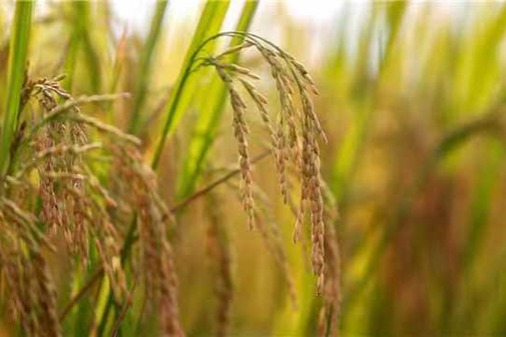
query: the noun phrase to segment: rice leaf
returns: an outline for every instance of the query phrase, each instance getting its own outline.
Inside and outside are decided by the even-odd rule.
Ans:
[[[149,34],[142,52],[139,70],[138,79],[136,83],[135,96],[132,113],[130,120],[129,132],[133,134],[138,135],[141,124],[141,118],[140,113],[146,98],[146,90],[150,81],[151,65],[154,53],[160,34],[164,17],[166,12],[168,1],[164,0],[164,1],[157,2],[155,12],[151,21],[151,25]]]
[[[66,60],[64,66],[64,72],[67,76],[64,82],[64,87],[69,90],[72,88],[77,68],[79,64],[79,60],[80,52],[82,52],[84,57],[84,64],[86,68],[87,79],[89,82],[92,92],[99,93],[101,86],[101,73],[100,60],[92,41],[90,33],[90,29],[93,25],[90,16],[90,3],[85,1],[71,2],[73,19],[68,23],[73,28],[69,43]]]
[[[10,150],[11,143],[17,128],[20,114],[20,104],[21,92],[24,79],[31,25],[32,13],[34,3],[31,1],[18,1],[16,5],[10,43],[10,47],[8,69],[7,96],[4,119],[2,127],[0,150],[0,167],[2,176],[6,173],[9,164]]]
[[[200,44],[206,37],[214,35],[219,31],[228,9],[229,1],[216,1],[208,0],[201,15],[200,19],[189,48],[186,54],[181,71],[172,91],[166,110],[165,119],[160,137],[155,149],[152,162],[152,166],[156,168],[159,164],[161,153],[165,144],[167,137],[173,133],[175,128],[183,115],[188,109],[195,90],[197,86],[196,76],[190,77],[190,69],[195,60],[192,57],[195,51]]]
[[[179,183],[178,197],[181,198],[186,196],[194,190],[197,181],[210,148],[215,138],[216,131],[222,116],[227,96],[227,91],[221,80],[217,77],[215,77],[205,92],[201,90],[200,95],[197,99],[200,103],[200,107],[192,137],[190,141],[189,150],[181,174],[181,179]],[[240,18],[235,29],[238,31],[248,31],[252,21],[258,5],[258,1],[248,1],[244,5]],[[230,43],[230,47],[238,45],[244,40],[238,38],[234,38]],[[235,64],[239,58],[239,54],[234,54],[230,61]]]

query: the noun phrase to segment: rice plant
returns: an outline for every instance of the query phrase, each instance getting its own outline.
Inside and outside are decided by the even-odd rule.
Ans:
[[[1,2],[0,7],[0,98],[0,336],[320,336],[505,335],[504,253],[505,135],[504,115],[506,6],[501,2],[374,2],[204,1],[182,14],[179,0],[138,5],[148,16],[140,27],[122,17],[130,2],[104,1],[38,1]]]
[[[0,267],[2,286],[2,304],[6,310],[6,318],[13,321],[19,334],[33,336],[57,336],[73,334],[102,335],[134,334],[144,327],[153,335],[184,336],[185,328],[180,318],[179,303],[185,300],[178,290],[178,275],[171,241],[182,221],[177,213],[194,200],[204,196],[212,196],[214,188],[240,175],[238,198],[245,212],[249,229],[260,232],[266,246],[286,278],[293,304],[297,301],[283,242],[276,222],[268,208],[269,199],[254,182],[253,165],[271,154],[279,177],[280,192],[285,204],[295,212],[294,242],[309,236],[312,270],[316,277],[316,294],[324,298],[319,334],[335,333],[339,306],[338,252],[334,230],[325,224],[331,216],[327,213],[320,168],[319,138],[326,138],[315,111],[312,96],[318,94],[315,84],[304,65],[278,46],[257,35],[240,31],[233,31],[197,38],[188,60],[183,65],[182,76],[169,101],[167,115],[150,165],[146,164],[145,152],[147,147],[141,139],[82,111],[86,105],[104,104],[110,108],[114,100],[129,99],[129,94],[102,94],[74,97],[72,91],[77,77],[63,75],[34,77],[27,64],[33,2],[17,2],[10,40],[7,97],[2,128],[2,163],[0,213],[1,226]],[[191,75],[212,67],[228,93],[233,113],[230,129],[237,142],[239,167],[210,185],[190,195],[171,208],[159,191],[156,172],[168,137],[176,127],[180,101],[186,94]],[[213,245],[209,255],[218,263],[218,276],[221,280],[216,333],[224,336],[230,325],[230,303],[233,292],[226,233],[217,217],[206,232]],[[157,8],[147,50],[140,63],[141,76],[138,82],[129,130],[138,133],[152,51],[158,37],[166,3],[161,2]],[[270,112],[270,103],[253,82],[263,80],[251,70],[236,63],[238,54],[249,48],[255,49],[269,69],[276,88],[281,109],[276,113]],[[244,112],[256,109],[270,137],[270,148],[258,157],[251,157],[248,142],[251,119]],[[74,71],[76,54],[83,45],[90,49],[89,32],[80,23],[71,39],[66,70]],[[63,258],[73,287],[56,286],[50,260]],[[218,39],[235,38],[227,49],[214,51],[207,48]],[[80,13],[91,10],[87,3],[73,3],[70,8]],[[95,91],[100,85],[95,81],[91,82]],[[67,322],[74,318],[75,328]]]

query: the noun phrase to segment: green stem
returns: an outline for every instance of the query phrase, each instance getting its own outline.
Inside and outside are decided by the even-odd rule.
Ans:
[[[17,1],[16,5],[10,43],[10,47],[8,69],[8,82],[6,106],[4,112],[3,130],[1,135],[0,150],[0,161],[1,175],[4,176],[8,169],[10,161],[10,150],[13,139],[18,126],[20,111],[20,102],[23,83],[25,76],[25,66],[27,58],[31,22],[33,6],[33,1]]]

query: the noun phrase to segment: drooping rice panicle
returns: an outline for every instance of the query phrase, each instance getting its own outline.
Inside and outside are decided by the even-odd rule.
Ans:
[[[25,202],[19,207],[5,198],[0,198],[0,213],[2,217],[2,226],[9,228],[16,224],[13,234],[18,236],[33,249],[36,266],[33,261],[23,260],[32,274],[24,279],[28,284],[22,284],[22,293],[18,299],[13,301],[13,307],[17,308],[28,331],[33,331],[32,335],[59,336],[60,329],[56,311],[53,288],[42,257],[38,252],[40,242],[51,248],[47,240],[61,235],[71,253],[86,266],[88,259],[90,242],[94,244],[101,265],[117,301],[130,298],[123,264],[121,257],[122,232],[127,224],[121,225],[120,221],[126,222],[129,217],[120,216],[126,206],[131,218],[140,204],[139,220],[139,232],[148,234],[145,247],[151,243],[153,250],[142,273],[147,275],[146,281],[155,280],[153,284],[148,283],[146,289],[154,289],[154,299],[159,310],[161,328],[165,335],[176,336],[184,335],[178,319],[177,285],[171,248],[165,233],[167,222],[172,219],[157,194],[154,174],[144,163],[137,147],[140,143],[138,139],[81,112],[78,105],[118,97],[109,95],[85,97],[75,100],[57,82],[61,78],[51,79],[26,80],[23,92],[23,104],[33,99],[40,105],[40,113],[27,133],[20,133],[19,146],[10,173],[4,184],[13,194],[18,188],[34,185],[32,190],[38,190],[41,204],[40,214],[33,214],[24,210]],[[123,156],[122,172],[128,173],[121,179],[121,184],[130,188],[135,184],[136,198],[129,199],[115,193],[113,184],[105,184],[93,171],[89,155],[91,150],[112,153],[115,158]],[[99,143],[90,141],[89,132],[99,133],[104,141]],[[35,221],[41,223],[43,229],[39,234]],[[11,268],[11,279],[16,277],[15,269]],[[43,320],[37,316],[39,312],[47,318]],[[112,219],[113,211],[119,215]],[[34,173],[39,179],[32,180]]]
[[[236,81],[240,83],[256,105],[262,120],[269,130],[272,141],[273,154],[278,172],[281,193],[286,204],[290,203],[290,194],[288,172],[297,173],[301,185],[299,209],[293,237],[297,242],[303,233],[304,218],[309,218],[310,222],[312,266],[317,279],[317,291],[322,294],[325,282],[325,223],[323,210],[324,206],[321,189],[320,162],[320,155],[317,135],[327,140],[315,112],[310,93],[318,94],[315,84],[305,67],[290,55],[264,40],[253,35],[245,34],[246,42],[257,50],[268,65],[278,93],[280,107],[274,124],[267,111],[265,99],[245,77],[256,78],[249,69],[239,66],[225,63],[212,57],[207,57],[203,65],[213,66],[222,80],[228,88],[233,112],[234,133],[238,141],[241,164],[244,168],[242,189],[246,191],[251,190],[251,170],[248,164],[247,144],[245,138],[247,124],[244,114],[246,105],[235,85]],[[254,211],[252,198],[248,201],[244,207],[250,218]],[[287,165],[293,166],[296,170],[288,170]]]

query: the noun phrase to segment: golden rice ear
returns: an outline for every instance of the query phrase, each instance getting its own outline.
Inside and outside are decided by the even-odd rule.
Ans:
[[[249,228],[252,229],[256,226],[254,224],[255,214],[255,208],[252,193],[252,175],[248,147],[248,143],[246,138],[249,130],[244,117],[244,112],[246,108],[246,104],[235,87],[231,76],[227,73],[226,69],[220,66],[220,64],[216,64],[219,76],[227,86],[231,99],[231,104],[234,112],[233,119],[233,125],[234,135],[238,143],[239,159],[239,163],[241,171],[241,186],[242,196],[241,198],[243,207],[248,217]]]
[[[119,302],[130,299],[122,254],[123,237],[120,233],[135,214],[139,215],[138,228],[141,246],[144,250],[141,265],[146,284],[160,316],[160,326],[164,334],[172,336],[184,335],[179,319],[177,297],[177,284],[172,252],[166,233],[170,217],[157,192],[155,174],[144,163],[138,147],[140,143],[137,138],[124,133],[118,129],[81,113],[78,105],[118,97],[109,95],[73,98],[58,85],[57,79],[50,80],[44,79],[28,81],[24,92],[40,104],[42,111],[27,134],[23,135],[16,158],[29,158],[14,164],[12,174],[6,180],[12,190],[21,185],[29,185],[40,197],[42,206],[39,219],[47,232],[33,238],[36,216],[4,198],[0,198],[0,213],[9,227],[14,229],[16,235],[23,235],[24,242],[37,248],[40,241],[46,244],[46,235],[61,233],[69,250],[86,264],[88,253],[88,243],[93,242],[100,259],[102,271],[109,280],[113,296]],[[39,294],[32,299],[23,297],[16,303],[31,303],[36,300],[44,309],[39,311],[48,317],[45,321],[34,319],[32,310],[21,311],[20,320],[36,334],[43,330],[48,332],[48,336],[59,336],[59,326],[53,293],[42,256],[33,254],[35,261],[26,261],[34,275],[27,282],[32,279],[37,282],[34,286],[26,284],[27,294]],[[133,198],[123,198],[114,191],[115,186],[103,184],[92,170],[90,151],[101,151],[113,157],[113,163],[119,163],[115,173],[120,177],[120,187],[129,189],[129,196],[133,190]],[[88,132],[93,132],[101,138],[101,142],[90,142]],[[22,224],[28,230],[21,232],[13,226],[14,222]],[[126,207],[128,216],[115,216],[113,210],[120,214]],[[35,171],[38,179],[30,179]],[[57,97],[64,100],[60,105]],[[37,267],[31,264],[37,262]]]
[[[249,160],[247,141],[247,122],[244,116],[246,105],[235,85],[236,82],[240,82],[255,104],[262,120],[269,130],[272,144],[272,152],[276,165],[281,193],[285,204],[289,203],[291,193],[288,182],[288,165],[295,166],[295,172],[301,183],[301,197],[294,234],[295,241],[299,240],[303,232],[302,227],[306,216],[310,219],[313,270],[317,278],[317,288],[320,295],[323,291],[325,280],[324,264],[325,238],[324,204],[321,191],[320,156],[317,135],[326,141],[325,135],[315,112],[310,93],[318,94],[315,84],[302,64],[277,47],[260,38],[245,33],[244,37],[250,45],[254,46],[268,65],[277,90],[281,109],[278,113],[274,123],[266,108],[267,100],[245,77],[251,77],[252,72],[248,69],[234,64],[228,64],[209,56],[204,64],[215,68],[219,76],[228,88],[233,112],[233,120],[234,134],[238,143],[239,157],[242,174],[241,190],[243,191],[243,206],[248,216],[250,224],[255,217],[254,201],[252,195],[252,176]],[[238,52],[239,48],[225,53]]]

